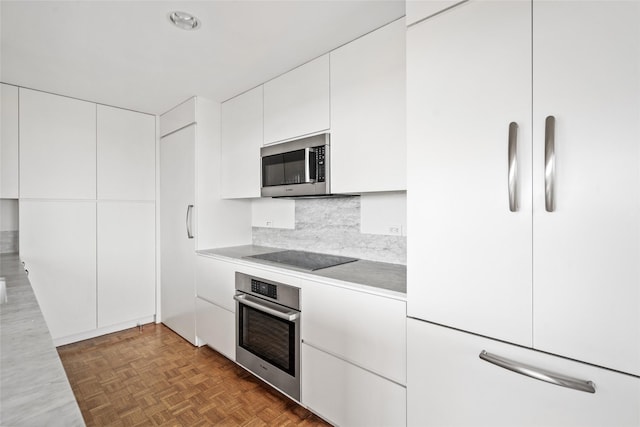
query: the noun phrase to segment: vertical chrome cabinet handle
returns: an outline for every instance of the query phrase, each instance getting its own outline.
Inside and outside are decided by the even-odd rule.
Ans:
[[[546,370],[521,363],[492,354],[482,350],[479,355],[480,359],[496,365],[503,368],[538,380],[547,382],[556,385],[590,393],[595,393],[595,386],[594,382],[574,378],[551,372]]]
[[[188,239],[193,239],[192,228],[192,212],[194,205],[188,205],[186,216],[186,225],[187,235]]]
[[[509,208],[510,212],[516,212],[518,209],[518,184],[517,155],[517,142],[518,124],[514,122],[509,123],[508,146],[508,186]]]
[[[553,212],[555,209],[555,197],[554,193],[555,177],[555,116],[548,116],[545,121],[545,208],[547,212]]]

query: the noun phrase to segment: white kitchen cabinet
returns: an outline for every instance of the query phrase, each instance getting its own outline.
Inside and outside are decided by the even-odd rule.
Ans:
[[[302,284],[302,337],[303,341],[319,349],[329,352],[379,375],[400,384],[406,384],[406,302],[366,293],[305,280]]]
[[[220,172],[221,194],[222,198],[253,198],[260,197],[260,151],[263,141],[263,87],[259,86],[225,102],[221,106],[221,156],[224,160],[221,164]]]
[[[20,233],[20,256],[29,272],[29,279],[54,341],[73,335],[96,329],[96,201],[70,201],[20,200],[19,209]]]
[[[528,346],[532,346],[532,290],[531,137],[531,25],[530,5],[526,2],[469,2],[410,28],[407,34],[408,178],[408,250],[408,315]],[[519,210],[515,213],[509,210],[507,162],[508,131],[510,122],[518,123]]]
[[[638,2],[533,2],[533,9],[529,2],[467,2],[408,29],[408,80],[409,190],[408,215],[412,232],[409,237],[409,264],[408,315],[636,375],[640,375],[640,181],[640,129],[637,112],[640,108]],[[547,116],[555,116],[555,147],[554,210],[548,213],[545,196],[545,124]],[[518,211],[510,212],[508,202],[508,123],[517,122]]]
[[[195,205],[195,124],[162,138],[160,144],[160,209],[161,275],[161,321],[194,345],[195,343],[195,250],[193,209]]]
[[[155,314],[156,294],[155,203],[145,202],[100,201],[97,205],[97,300],[97,317],[98,329],[130,321],[148,318]]]
[[[0,127],[1,131],[0,138],[0,198],[11,199],[18,199],[19,190],[19,174],[18,137],[19,133],[18,126],[18,87],[5,84],[0,84],[0,96],[1,108]]]
[[[330,53],[331,65],[331,190],[335,193],[351,193],[406,190],[406,120],[405,83],[406,79],[405,40],[406,29],[404,19],[400,19],[335,50]]]
[[[264,84],[264,143],[268,144],[323,131],[330,129],[330,78],[329,55],[327,54],[306,63]]]
[[[197,97],[192,97],[181,103],[162,115],[159,125],[161,137],[165,136],[170,133],[178,130],[193,123],[196,119],[197,105],[196,107]]]
[[[467,0],[406,0],[406,24],[407,26],[434,15],[454,6]]]
[[[236,339],[235,336],[235,313],[203,299],[198,297],[196,300],[196,327],[198,340],[199,344],[206,344],[230,359],[235,360]]]
[[[301,359],[302,367],[302,403],[321,416],[337,426],[406,426],[406,388],[343,360],[303,343]]]
[[[20,171],[20,198],[69,199],[96,199],[96,104],[75,99],[27,89],[19,88],[20,101],[19,105]]]
[[[97,198],[104,200],[155,200],[155,159],[156,140],[155,135],[156,129],[155,116],[107,106],[97,105]]]
[[[161,299],[162,303],[161,314],[162,321],[192,343],[196,343],[196,313],[195,309],[196,285],[196,249],[242,245],[251,243],[251,201],[221,200],[222,187],[217,174],[223,162],[220,133],[220,105],[202,98],[195,98],[195,109],[190,125],[178,129],[160,139],[160,191]],[[180,123],[185,122],[184,103],[160,117],[160,122]]]
[[[558,426],[567,427],[574,426],[640,426],[640,378],[615,372],[497,341],[413,319],[408,319],[408,341],[407,426],[414,426]],[[563,387],[512,372],[478,358],[482,350],[490,354],[509,359],[519,366],[523,364],[595,384],[595,394]]]
[[[640,118],[640,2],[555,2],[535,1],[533,10],[534,33],[533,106],[534,164],[533,319],[534,348],[634,374],[640,375]],[[555,116],[555,151],[556,161],[555,212],[545,212],[544,142],[545,118]]]
[[[233,297],[235,293],[235,277],[236,265],[231,263],[203,256],[198,256],[196,263],[196,295],[229,311],[235,312],[235,301]]]

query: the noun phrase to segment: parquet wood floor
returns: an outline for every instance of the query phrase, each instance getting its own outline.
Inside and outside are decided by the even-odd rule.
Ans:
[[[144,326],[143,331],[136,328],[60,347],[58,351],[87,426],[300,426],[329,426],[324,421],[253,376],[209,347],[196,348],[163,325],[150,324]]]

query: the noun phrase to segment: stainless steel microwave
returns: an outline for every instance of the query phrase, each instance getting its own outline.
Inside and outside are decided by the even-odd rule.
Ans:
[[[330,133],[324,133],[316,135],[282,143],[261,147],[261,196],[266,197],[303,196],[318,196],[330,194]]]

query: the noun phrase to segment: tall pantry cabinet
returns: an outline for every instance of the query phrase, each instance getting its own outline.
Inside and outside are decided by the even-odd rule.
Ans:
[[[20,178],[20,255],[30,273],[30,279],[55,343],[62,344],[132,326],[139,322],[153,321],[155,309],[155,116],[149,115],[37,91],[19,88]]]
[[[603,419],[583,417],[596,407],[612,425],[640,424],[640,232],[640,25],[640,2],[535,1],[531,2],[465,2],[408,27],[408,217],[412,231],[408,241],[408,416],[409,424],[442,424],[447,405],[426,409],[419,406],[435,389],[442,400],[457,390],[474,390],[467,378],[481,378],[485,369],[496,384],[497,398],[526,413],[526,392],[541,386],[511,383],[533,380],[504,371],[477,357],[484,346],[522,363],[595,382],[595,394],[587,399],[579,392],[542,383],[540,393],[556,394],[565,407],[546,408],[559,425],[598,425]],[[450,420],[450,424],[536,425],[535,416],[523,421],[510,411],[471,405]],[[560,358],[536,356],[539,352],[510,350],[485,336],[608,369],[612,371]],[[460,349],[473,348],[466,361],[443,357],[439,349],[446,345]],[[436,373],[457,372],[450,383]],[[455,331],[421,322],[425,320],[460,330]],[[625,410],[616,407],[613,402],[625,402]]]
[[[193,97],[160,116],[160,207],[161,321],[192,344],[203,344],[197,337],[197,320],[196,309],[201,318],[216,317],[218,307],[210,301],[200,298],[196,299],[196,250],[201,249],[247,244],[251,243],[251,217],[250,200],[221,200],[222,185],[219,174],[222,161],[221,157],[220,124],[221,108],[219,104],[201,97]],[[197,279],[212,282],[197,286],[218,286],[215,278],[202,275]]]

